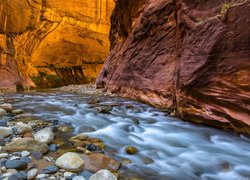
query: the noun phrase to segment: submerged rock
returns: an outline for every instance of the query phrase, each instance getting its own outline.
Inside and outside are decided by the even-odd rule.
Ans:
[[[103,154],[97,153],[95,154],[87,155],[83,155],[83,160],[84,158],[85,165],[84,169],[92,172],[96,172],[102,169],[106,169],[111,171],[114,172],[118,170],[120,168],[121,164],[121,163]]]
[[[101,170],[91,176],[89,179],[90,180],[117,180],[117,177],[109,171],[107,170]]]
[[[47,144],[39,142],[39,141],[33,139],[27,138],[16,138],[11,142],[5,145],[5,148],[7,152],[13,152],[28,151],[42,151],[40,152],[44,153],[48,152],[48,148]]]
[[[68,171],[77,172],[81,172],[79,171],[83,170],[84,164],[84,162],[82,158],[76,153],[69,152],[67,153],[66,153],[61,156],[57,159],[55,163],[56,165],[57,166],[64,169]]]
[[[132,155],[137,154],[138,150],[136,147],[132,146],[127,146],[129,147],[125,147],[127,148],[125,149],[127,154],[128,154]]]
[[[35,140],[39,141],[40,142],[48,144],[53,141],[54,137],[54,134],[52,129],[50,128],[45,128],[35,133],[34,136]]]

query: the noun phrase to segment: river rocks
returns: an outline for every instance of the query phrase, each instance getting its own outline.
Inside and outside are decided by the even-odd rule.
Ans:
[[[84,162],[82,158],[77,154],[75,153],[70,152],[66,153],[58,158],[55,163],[56,165],[57,166],[61,168],[65,169],[69,171],[78,172],[82,170],[84,166]]]
[[[0,109],[3,109],[7,111],[7,112],[11,112],[13,108],[11,104],[7,103],[3,103],[5,104],[0,104]]]
[[[111,107],[99,107],[97,108],[96,108],[99,113],[108,114],[110,114],[112,109]]]
[[[133,155],[137,153],[138,151],[138,149],[136,147],[132,146],[128,146],[128,148],[127,146],[125,150],[126,152],[127,153],[131,155]]]
[[[8,127],[1,127],[0,125],[0,136],[7,137],[9,136],[13,133],[12,128]]]
[[[3,109],[0,108],[0,117],[3,116],[7,115],[7,111]]]
[[[35,140],[39,141],[39,142],[48,144],[49,143],[52,141],[53,141],[54,137],[54,134],[52,129],[50,128],[45,128],[35,133],[34,136]]]
[[[89,179],[90,180],[117,180],[116,176],[109,171],[107,170],[101,170],[91,176]]]
[[[48,146],[44,143],[42,143],[36,140],[28,138],[16,138],[16,139],[9,143],[5,145],[6,147],[5,146],[6,151],[11,152],[26,151],[24,150],[31,151],[40,151],[44,153],[48,152]]]
[[[17,132],[18,134],[22,134],[31,133],[33,130],[31,126],[27,124],[21,123],[17,123]]]
[[[26,169],[28,165],[29,164],[25,162],[20,160],[8,160],[6,163],[5,167],[8,169],[12,169],[21,170]]]
[[[93,154],[86,156],[88,155],[83,155],[83,160],[84,158],[85,165],[84,169],[92,172],[96,172],[102,169],[106,169],[111,171],[114,172],[118,170],[120,168],[121,164],[121,163],[103,154],[96,153],[98,154]]]
[[[49,147],[49,151],[54,152],[58,150],[58,146],[55,144],[50,144]]]
[[[49,166],[42,170],[42,173],[47,174],[53,174],[57,172],[58,171],[58,167],[56,166]]]
[[[38,172],[39,171],[35,168],[31,169],[30,169],[27,174],[27,180],[31,180],[35,178]]]
[[[0,137],[0,146],[4,146],[6,142],[5,141],[5,137],[4,139],[1,135]]]

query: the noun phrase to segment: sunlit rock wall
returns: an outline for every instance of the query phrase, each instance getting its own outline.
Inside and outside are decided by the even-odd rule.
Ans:
[[[26,86],[34,86],[30,78],[34,81],[37,86],[42,87],[55,87],[74,83],[78,84],[93,81],[99,72],[109,52],[109,45],[108,36],[110,25],[110,17],[114,4],[113,0],[70,0],[66,1],[58,0],[5,0],[0,2],[0,31],[2,38],[0,48],[2,62],[0,67],[1,77],[0,86],[4,86],[15,87],[15,83],[20,83]],[[6,80],[6,77],[11,78],[7,82],[3,84]],[[14,72],[5,71],[4,69],[10,69]],[[5,39],[9,39],[8,46]],[[67,76],[72,75],[71,79]],[[8,52],[12,49],[11,54]]]

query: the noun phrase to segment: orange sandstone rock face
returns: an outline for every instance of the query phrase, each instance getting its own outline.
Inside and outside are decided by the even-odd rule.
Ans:
[[[118,0],[111,19],[111,52],[97,81],[97,85],[127,97],[141,100],[176,113],[180,117],[186,120],[227,129],[233,129],[238,132],[250,134],[250,35],[250,1],[235,0],[220,1],[214,0],[210,1],[170,0],[147,0],[129,1]]]
[[[88,0],[70,0],[66,1],[58,0],[32,0],[28,1],[24,0],[7,0],[0,3],[0,32],[3,39],[10,39],[11,43],[7,44],[6,40],[1,40],[0,48],[1,60],[3,61],[0,66],[1,79],[0,86],[3,87],[5,86],[14,87],[16,83],[20,83],[24,86],[35,86],[29,77],[40,87],[54,87],[73,83],[77,84],[87,82],[96,77],[102,67],[102,65],[108,54],[109,48],[108,36],[110,24],[110,17],[114,4],[113,0],[100,0],[96,1]],[[3,83],[9,77],[11,81],[7,80],[8,83]],[[7,69],[5,73],[3,69]],[[9,51],[12,49],[11,54]]]

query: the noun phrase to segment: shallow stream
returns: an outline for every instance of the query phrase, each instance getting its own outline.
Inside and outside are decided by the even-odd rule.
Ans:
[[[192,180],[200,179],[209,180],[239,180],[250,179],[250,139],[243,136],[237,136],[217,129],[196,125],[166,116],[163,112],[150,106],[126,99],[121,98],[94,96],[86,96],[53,91],[51,92],[35,92],[16,94],[8,94],[4,96],[8,99],[12,100],[15,108],[24,110],[28,116],[36,116],[44,120],[58,120],[62,124],[73,125],[75,134],[84,133],[101,138],[105,143],[107,152],[113,157],[121,161],[125,159],[130,159],[132,163],[123,166],[121,170],[124,177],[139,177],[146,180],[165,180],[169,179]],[[135,155],[130,155],[126,154],[125,149],[128,145],[132,145],[138,148],[139,152]],[[97,107],[112,107],[111,114],[98,113]],[[100,102],[93,103],[97,98]]]

